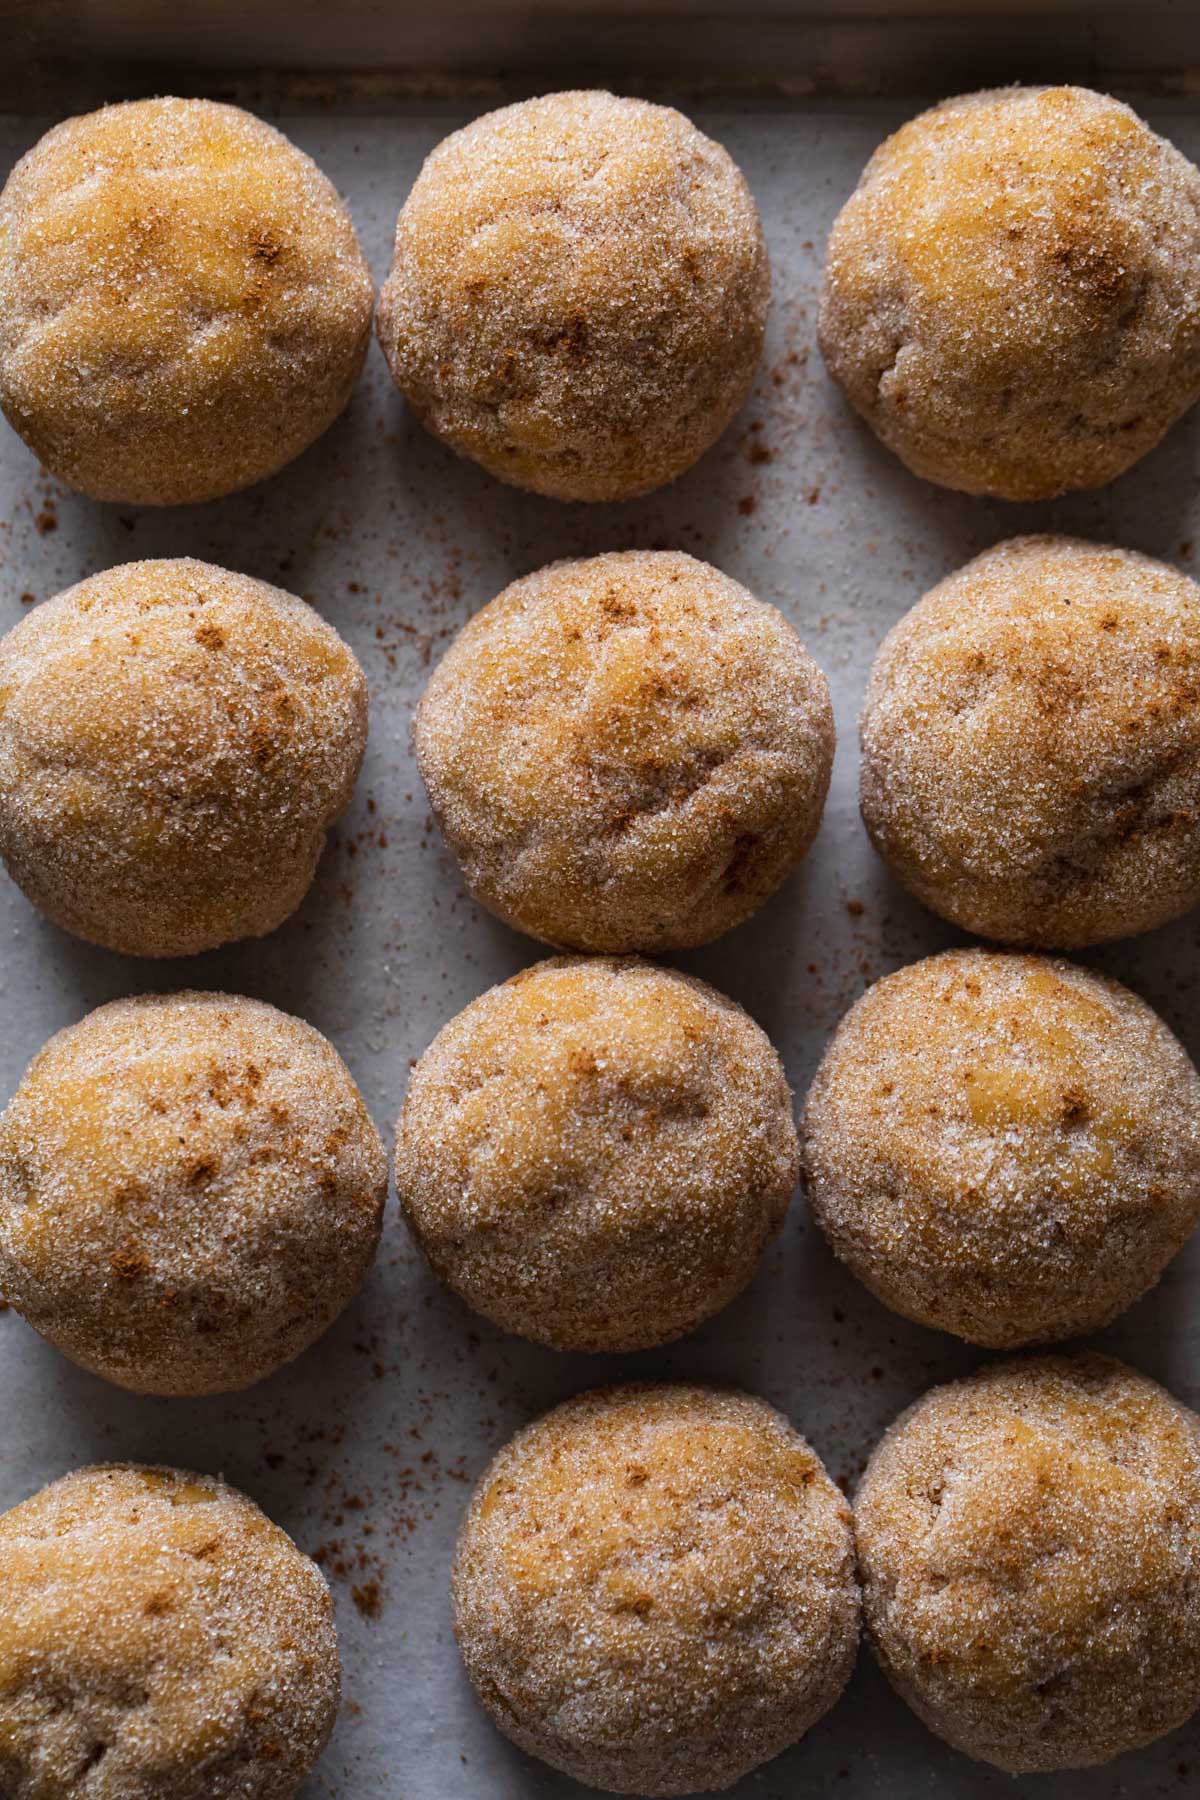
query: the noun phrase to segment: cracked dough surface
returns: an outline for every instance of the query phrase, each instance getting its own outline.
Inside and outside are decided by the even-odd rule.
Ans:
[[[454,1626],[469,1676],[496,1723],[517,1744],[579,1780],[611,1792],[664,1796],[722,1789],[801,1738],[839,1697],[854,1664],[859,1634],[859,1596],[849,1509],[811,1448],[776,1410],[750,1395],[698,1385],[643,1383],[593,1391],[566,1402],[518,1433],[483,1474],[461,1529],[453,1575]]]
[[[444,1028],[414,1070],[396,1140],[396,1183],[405,1213],[434,1269],[461,1297],[502,1327],[561,1349],[611,1351],[653,1346],[684,1334],[729,1303],[751,1280],[765,1245],[779,1230],[796,1183],[798,1155],[787,1077],[767,1037],[739,1006],[700,981],[635,960],[559,958],[530,967],[477,999]]]
[[[703,944],[748,917],[786,877],[816,834],[828,785],[835,736],[827,681],[780,613],[710,566],[678,552],[629,551],[552,564],[514,583],[469,621],[434,672],[417,713],[416,757],[436,815],[476,899],[522,931],[559,947],[604,952],[657,951]]]
[[[1120,102],[1082,87],[1011,87],[949,99],[906,124],[877,150],[830,234],[818,335],[828,368],[854,407],[914,473],[954,489],[1015,500],[1037,499],[1109,482],[1151,449],[1200,394],[1200,171]]]
[[[1200,1706],[1200,1419],[1155,1383],[1111,1358],[1085,1354],[1000,1361],[961,1381],[933,1389],[898,1418],[874,1452],[855,1499],[855,1521],[868,1629],[890,1682],[932,1730],[968,1755],[1014,1774],[1099,1765],[1180,1725]]]
[[[330,826],[349,801],[366,747],[367,685],[353,652],[311,606],[279,589],[191,558],[128,563],[93,576],[32,611],[0,641],[0,856],[24,894],[58,925],[82,938],[134,956],[183,956],[273,930],[295,911],[310,886]]]
[[[193,1395],[237,1390],[271,1374],[318,1339],[358,1291],[376,1253],[387,1186],[387,1154],[346,1067],[328,1040],[306,1023],[257,1000],[217,993],[185,992],[112,1001],[54,1036],[32,1062],[0,1121],[0,1293],[34,1328],[78,1364],[134,1392]]]
[[[67,1475],[0,1518],[0,1791],[10,1800],[290,1800],[326,1745],[339,1703],[340,1665],[330,1592],[317,1567],[245,1495],[207,1476],[134,1465],[104,1465]]]
[[[1183,914],[1200,900],[1200,587],[1172,567],[1134,552],[1050,535],[1011,539],[982,554],[934,588],[887,635],[871,670],[862,717],[861,805],[868,832],[898,881],[931,909],[967,930],[1008,943],[1067,950],[1143,932]]]
[[[314,163],[280,132],[239,108],[202,99],[157,98],[109,106],[56,126],[16,165],[0,197],[0,406],[49,472],[95,499],[146,505],[191,503],[219,497],[271,475],[309,446],[346,406],[369,342],[374,287],[345,205]]]
[[[876,982],[842,1020],[805,1102],[804,1155],[809,1202],[832,1247],[878,1298],[908,1318],[1001,1349],[1100,1329],[1155,1283],[1200,1217],[1200,1078],[1182,1045],[1147,1004],[1120,984],[1063,961],[963,949],[919,961]]]
[[[399,216],[392,269],[379,298],[378,335],[395,383],[428,429],[508,483],[563,500],[616,500],[647,492],[681,475],[723,431],[746,396],[761,354],[771,279],[759,217],[743,178],[727,153],[674,109],[598,91],[550,94],[489,113],[445,139],[430,155]]]

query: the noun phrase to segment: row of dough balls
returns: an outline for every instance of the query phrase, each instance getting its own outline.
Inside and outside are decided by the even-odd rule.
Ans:
[[[761,352],[771,278],[757,209],[729,155],[673,109],[596,91],[551,95],[492,113],[450,137],[431,154],[398,219],[392,270],[379,298],[377,336],[396,384],[430,430],[504,480],[563,500],[615,500],[650,491],[684,472],[722,432],[746,396]],[[0,198],[0,405],[50,471],[97,500],[175,505],[217,498],[271,475],[309,446],[346,406],[368,348],[375,288],[347,209],[319,168],[276,130],[241,109],[204,100],[165,98],[112,106],[56,126],[17,164]]]
[[[1200,394],[1200,172],[1121,103],[1080,87],[1018,87],[950,100],[906,125],[877,151],[831,233],[818,334],[831,373],[883,440],[918,474],[965,491],[1028,500],[1109,481],[1149,450]],[[771,278],[758,212],[727,152],[672,109],[601,92],[563,92],[503,108],[452,134],[430,154],[399,216],[392,269],[381,293],[376,328],[394,380],[417,416],[440,438],[505,481],[563,500],[613,500],[648,492],[684,472],[722,432],[746,396],[761,354]],[[0,198],[0,405],[49,470],[97,499],[157,505],[213,499],[274,473],[318,438],[346,404],[367,350],[374,288],[347,210],[317,166],[276,130],[234,106],[161,98],[112,106],[55,127],[16,166]]]
[[[430,683],[417,724],[417,753],[435,808],[480,900],[536,936],[586,949],[666,949],[706,941],[745,918],[783,879],[816,835],[834,753],[828,683],[781,615],[711,567],[678,553],[628,553],[557,564],[515,583],[468,624]],[[24,894],[67,931],[128,954],[177,957],[272,930],[303,900],[331,824],[351,797],[367,740],[367,687],[351,649],[303,600],[204,562],[127,562],[43,603],[0,641],[0,855]]]
[[[707,1387],[635,1384],[572,1399],[519,1433],[482,1476],[460,1534],[452,1581],[456,1631],[469,1676],[496,1724],[519,1745],[576,1778],[608,1791],[660,1797],[721,1789],[798,1740],[838,1698],[854,1666],[861,1612],[885,1674],[927,1725],[956,1748],[1014,1774],[1096,1765],[1180,1726],[1200,1704],[1200,1419],[1155,1383],[1110,1358],[1086,1355],[1007,1361],[928,1393],[898,1419],[875,1450],[850,1510],[806,1441],[763,1400]]]
[[[513,584],[466,626],[431,681],[417,720],[417,755],[435,808],[480,900],[534,935],[570,947],[656,950],[704,942],[746,917],[785,877],[816,834],[828,784],[834,736],[828,684],[781,615],[714,569],[682,554],[631,552],[554,565]],[[0,641],[0,856],[23,892],[61,927],[118,952],[148,956],[186,955],[275,929],[304,898],[329,828],[348,802],[364,756],[367,726],[366,680],[351,650],[311,607],[274,587],[191,559],[122,564],[38,606]]]
[[[744,1290],[784,1218],[802,1171],[812,1212],[835,1251],[882,1301],[913,1320],[992,1348],[1044,1342],[1099,1329],[1155,1284],[1200,1217],[1200,1076],[1164,1022],[1122,985],[1060,960],[970,949],[930,958],[887,977],[864,994],[836,1032],[809,1093],[798,1138],[785,1071],[765,1034],[739,1006],[702,982],[636,959],[554,958],[485,993],[444,1028],[415,1068],[395,1139],[395,1182],[403,1211],[432,1268],[464,1301],[499,1327],[563,1351],[628,1351],[661,1345],[696,1328]],[[56,1035],[33,1061],[0,1120],[0,1291],[34,1328],[83,1367],[132,1390],[172,1396],[230,1391],[264,1378],[314,1343],[356,1294],[377,1250],[387,1189],[387,1153],[343,1062],[315,1029],[261,1002],[220,994],[187,993],[116,1001]]]
[[[816,836],[833,765],[834,727],[828,683],[781,614],[712,567],[679,552],[630,551],[556,563],[514,582],[467,623],[435,670],[415,717],[416,757],[435,813],[475,898],[507,922],[554,947],[604,953],[663,952],[705,944],[750,916],[790,873]],[[1200,900],[1200,588],[1177,570],[1136,553],[1059,537],[1030,537],[1001,543],[934,588],[886,637],[871,672],[862,719],[861,811],[874,843],[902,884],[949,921],[1006,944],[1065,950],[1137,933],[1181,915]],[[349,801],[367,743],[367,685],[352,651],[309,605],[263,583],[187,559],[119,565],[40,605],[0,641],[0,856],[23,892],[63,928],[116,951],[147,956],[187,955],[276,928],[307,892],[329,827]]]
[[[705,943],[748,916],[786,877],[815,836],[829,780],[835,738],[827,684],[780,615],[707,566],[677,553],[632,552],[552,565],[515,583],[468,622],[435,671],[416,716],[416,755],[433,807],[475,897],[514,926],[558,947],[610,952],[673,950]],[[1177,917],[1200,901],[1200,587],[1172,567],[1133,552],[1062,537],[1014,538],[981,555],[928,594],[888,634],[872,667],[862,717],[861,811],[875,845],[899,880],[931,908],[966,929],[1008,944],[1066,950],[1135,934]]]
[[[972,1757],[1019,1774],[1101,1764],[1182,1724],[1200,1704],[1200,1419],[1152,1381],[1107,1357],[1082,1355],[1008,1361],[927,1393],[895,1421],[873,1454],[851,1510],[810,1446],[775,1409],[750,1395],[698,1385],[636,1384],[579,1395],[520,1431],[483,1474],[461,1527],[451,1581],[455,1631],[470,1680],[495,1723],[520,1746],[573,1777],[610,1792],[663,1797],[724,1788],[800,1739],[842,1693],[856,1660],[862,1618],[890,1682],[934,1732]],[[161,1796],[163,1800],[289,1800],[327,1742],[339,1699],[339,1660],[329,1592],[317,1568],[245,1498],[222,1483],[166,1469],[108,1465],[72,1474],[0,1517],[0,1779],[14,1791]]]
[[[1052,1341],[1101,1329],[1154,1284],[1200,1220],[1200,1077],[1180,1042],[1147,1004],[1119,983],[1058,959],[978,949],[952,951],[910,965],[874,984],[843,1019],[813,1080],[797,1136],[784,1069],[764,1032],[733,1002],[702,982],[636,959],[558,958],[533,966],[480,997],[446,1025],[414,1070],[397,1132],[394,1169],[400,1203],[435,1272],[493,1324],[564,1351],[628,1351],[661,1345],[700,1325],[746,1288],[802,1177],[811,1212],[836,1253],[882,1302],[916,1322],[995,1349]]]

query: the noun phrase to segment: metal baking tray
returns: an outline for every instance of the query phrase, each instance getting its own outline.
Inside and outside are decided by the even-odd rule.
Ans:
[[[1200,408],[1136,469],[1103,491],[1027,508],[970,499],[921,484],[880,448],[835,395],[814,348],[814,305],[826,230],[876,142],[928,99],[983,83],[1047,77],[1085,80],[1122,91],[1189,156],[1200,160],[1200,110],[1188,97],[1200,51],[1198,8],[793,4],[580,8],[562,0],[420,10],[346,0],[339,9],[210,1],[210,5],[2,2],[7,56],[0,79],[0,171],[65,112],[144,91],[206,92],[240,99],[281,123],[346,194],[377,278],[386,272],[395,215],[426,153],[447,132],[507,94],[595,79],[676,99],[740,161],[763,212],[776,280],[766,354],[752,400],[718,446],[671,489],[625,506],[567,507],[505,489],[434,443],[405,413],[375,348],[348,412],[317,446],[274,480],[215,505],[158,512],[97,505],[59,489],[8,429],[0,426],[0,627],[85,574],[134,557],[191,554],[249,572],[310,597],[359,652],[372,688],[371,742],[357,794],[298,916],[265,942],[166,965],[124,960],[59,934],[0,877],[0,1098],[51,1032],[112,996],[192,985],[248,992],[304,1015],[337,1043],[389,1135],[413,1061],[454,1011],[542,953],[470,902],[430,819],[410,753],[410,717],[432,661],[464,620],[514,576],[555,557],[626,547],[681,547],[713,562],[785,611],[832,681],[840,739],[829,805],[815,850],[757,918],[708,949],[677,960],[745,1003],[779,1047],[800,1096],[832,1028],[865,984],[900,963],[960,940],[900,894],[871,853],[856,812],[856,715],[869,662],[885,629],[941,575],[1003,535],[1046,528],[1129,545],[1194,569],[1200,565]],[[164,1460],[228,1475],[322,1560],[335,1589],[345,1662],[345,1705],[334,1740],[304,1800],[567,1800],[586,1791],[518,1753],[492,1729],[461,1676],[447,1612],[447,1566],[469,1483],[518,1424],[581,1387],[636,1374],[712,1377],[762,1393],[792,1416],[848,1488],[885,1424],[924,1388],[977,1362],[970,1349],[892,1317],[833,1262],[798,1201],[748,1294],[694,1336],[661,1352],[615,1359],[562,1356],[506,1338],[460,1307],[427,1272],[392,1205],[378,1264],[361,1297],[316,1350],[244,1396],[185,1403],[132,1398],[73,1368],[11,1313],[0,1317],[0,1508],[74,1466],[110,1457]],[[801,1745],[738,1786],[740,1799],[1005,1796],[1028,1791],[1051,1800],[1182,1795],[1200,1784],[1200,1721],[1102,1770],[1017,1784],[946,1749],[892,1695],[864,1649],[851,1691]],[[1200,1407],[1200,1238],[1176,1259],[1159,1288],[1098,1340]],[[1200,1055],[1200,915],[1088,959],[1141,991]]]

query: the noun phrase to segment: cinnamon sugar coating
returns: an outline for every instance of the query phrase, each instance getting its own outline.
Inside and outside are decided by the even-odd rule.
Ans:
[[[739,171],[726,152],[673,109],[598,91],[555,93],[494,111],[449,136],[430,155],[398,218],[393,266],[379,298],[378,333],[394,382],[431,432],[505,481],[562,500],[618,500],[647,492],[681,475],[723,431],[747,395],[762,347],[771,278],[758,213]]]
[[[979,935],[1035,948],[1070,949],[1143,932],[1178,916],[1200,901],[1200,587],[1173,568],[1137,553],[1065,537],[1041,536],[1007,540],[976,558],[935,587],[888,633],[871,671],[862,717],[861,811],[875,845],[903,886],[943,917]]]
[[[797,1145],[787,1078],[766,1036],[741,1008],[704,983],[636,960],[557,958],[526,970],[477,999],[444,1028],[415,1069],[396,1138],[396,1183],[405,1214],[435,1270],[464,1300],[503,1328],[564,1350],[628,1350],[660,1344],[687,1332],[727,1304],[751,1279],[763,1249],[782,1223],[797,1178]]]
[[[933,1389],[901,1415],[875,1449],[854,1504],[867,1624],[887,1678],[931,1729],[965,1754],[1014,1774],[1094,1766],[1152,1741],[1185,1721],[1200,1705],[1200,1419],[1155,1383],[1107,1356],[1081,1355],[996,1362],[968,1379]]]
[[[910,1319],[998,1349],[1101,1329],[1154,1283],[1200,1219],[1200,1078],[1181,1044],[1148,1005],[1120,984],[1062,961],[979,950],[960,950],[922,960],[876,982],[842,1020],[809,1092],[804,1115],[804,1158],[809,1204],[835,1251],[882,1301]]]
[[[0,856],[23,892],[62,928],[113,950],[144,956],[182,956],[274,930],[304,899],[330,827],[349,800],[366,746],[366,682],[351,649],[310,606],[277,588],[190,558],[127,563],[92,577],[31,611],[0,643]]]
[[[953,489],[1015,500],[1037,499],[1109,482],[1145,454],[1200,395],[1200,171],[1121,103],[1083,87],[1011,87],[949,99],[905,125],[878,149],[830,234],[818,336],[829,369],[854,407],[913,472]]]
[[[77,1470],[0,1517],[0,1792],[16,1800],[290,1800],[320,1756],[332,1729],[339,1702],[340,1664],[330,1593],[317,1567],[241,1493],[209,1476],[135,1465],[105,1465]]]
[[[193,503],[231,493],[275,472],[309,446],[344,408],[362,364],[369,338],[374,288],[347,210],[317,166],[277,130],[239,108],[200,99],[160,98],[110,106],[56,126],[16,165],[0,197],[0,403],[10,422],[52,474],[96,499],[143,505]]]
[[[577,1779],[607,1791],[659,1797],[721,1790],[801,1738],[838,1698],[851,1672],[859,1638],[859,1595],[849,1509],[812,1449],[772,1407],[749,1395],[696,1385],[644,1383],[594,1391],[566,1402],[517,1434],[481,1478],[460,1533],[453,1575],[455,1630],[469,1676],[496,1724],[517,1744]]]
[[[259,1001],[222,993],[184,993],[116,1000],[55,1035],[34,1059],[0,1121],[0,1292],[33,1327],[74,1361],[122,1387],[163,1395],[195,1395],[240,1389],[271,1374],[315,1342],[354,1297],[376,1253],[387,1186],[386,1152],[347,1069],[329,1042],[306,1023]]]
[[[679,552],[630,551],[555,563],[513,583],[466,625],[434,672],[417,714],[416,755],[436,815],[476,899],[516,927],[555,946],[602,952],[657,951],[702,945],[749,916],[786,877],[816,835],[827,789],[835,739],[828,684],[781,614],[708,565]]]

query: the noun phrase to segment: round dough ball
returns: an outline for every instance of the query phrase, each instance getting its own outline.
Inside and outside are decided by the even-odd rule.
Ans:
[[[862,719],[861,805],[867,830],[898,881],[940,916],[983,936],[1036,948],[1071,949],[1147,931],[1188,911],[1200,896],[1200,588],[1176,570],[1140,554],[1061,537],[1010,539],[973,560],[926,595],[887,635],[872,668]]]
[[[416,717],[416,756],[435,812],[476,899],[515,927],[556,946],[599,952],[658,951],[703,945],[748,917],[783,881],[816,836],[835,748],[828,683],[781,614],[713,568],[679,552],[628,552],[555,563],[513,583],[468,623],[435,670]]]
[[[145,957],[187,955],[273,930],[297,908],[310,886],[328,829],[350,799],[366,747],[367,697],[363,673],[351,649],[310,606],[279,589],[201,562],[184,559],[139,562],[108,569],[34,609],[0,641],[0,857],[27,897],[62,928],[112,950]]]
[[[898,1419],[875,1450],[855,1500],[855,1522],[868,1628],[889,1681],[931,1730],[965,1753],[1015,1775],[1093,1766],[1152,1741],[1187,1720],[1200,1702],[1200,1419],[1153,1382],[1107,1356],[1083,1355],[1009,1360],[928,1393]]]
[[[418,417],[433,433],[504,481],[561,500],[618,500],[645,493],[679,476],[717,439],[747,396],[762,349],[771,277],[759,217],[743,178],[728,154],[672,108],[595,91],[552,94],[494,111],[447,138],[430,155],[398,219],[393,267],[379,297],[378,336],[395,382]]]
[[[308,447],[345,408],[369,342],[374,287],[347,210],[316,165],[275,129],[237,107],[198,99],[159,98],[110,106],[56,126],[16,165],[0,197],[0,407],[51,474],[96,499],[150,506],[202,501],[233,492],[274,473]]]
[[[462,1527],[453,1575],[455,1630],[469,1676],[493,1720],[514,1742],[574,1778],[611,1792],[661,1797],[722,1789],[801,1738],[841,1695],[856,1657],[860,1603],[849,1509],[812,1449],[772,1407],[752,1396],[702,1386],[635,1384],[577,1396],[524,1429],[497,1456],[480,1482]]]
[[[917,117],[881,145],[833,226],[817,331],[828,368],[854,407],[913,472],[950,488],[1013,500],[1040,499],[1109,482],[1149,451],[1200,395],[1200,172],[1122,103],[1080,87],[1014,87],[954,98]]]
[[[258,1001],[222,993],[187,993],[116,1000],[55,1035],[32,1062],[0,1121],[0,1291],[34,1328],[75,1362],[124,1388],[164,1395],[193,1395],[238,1390],[272,1373],[315,1342],[354,1297],[374,1258],[386,1195],[386,1152],[346,1067],[328,1041],[311,1026]]]
[[[249,1499],[220,1481],[171,1469],[112,1464],[84,1469],[52,1484],[0,1518],[0,1792],[27,1800],[69,1795],[114,1800],[291,1800],[327,1743],[339,1705],[340,1663],[330,1594],[320,1571]]]
[[[396,1138],[396,1184],[406,1216],[434,1269],[465,1301],[503,1328],[563,1350],[612,1351],[650,1347],[680,1336],[726,1306],[751,1280],[764,1247],[781,1226],[798,1175],[798,1149],[786,1076],[768,1038],[740,1007],[703,982],[638,961],[562,957],[529,968],[477,999],[445,1027],[415,1069]]]
[[[1120,984],[1062,961],[961,949],[905,967],[872,986],[844,1018],[820,1066],[804,1110],[804,1159],[810,1207],[835,1251],[880,1300],[910,1319],[988,1347],[1009,1347],[1101,1329],[1154,1283],[1200,1219],[1200,1078],[1181,1044],[1148,1005]]]

